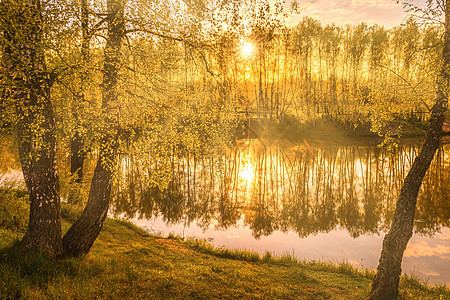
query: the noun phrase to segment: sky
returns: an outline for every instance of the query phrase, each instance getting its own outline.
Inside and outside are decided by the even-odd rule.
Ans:
[[[364,22],[370,25],[377,24],[384,26],[386,28],[391,28],[400,25],[408,15],[404,10],[401,3],[399,3],[395,0],[298,0],[302,11],[299,15],[289,17],[287,21],[287,25],[296,25],[305,15],[321,21],[322,25],[334,23],[337,25],[343,25],[347,23],[356,24]],[[424,0],[414,1],[419,6]]]

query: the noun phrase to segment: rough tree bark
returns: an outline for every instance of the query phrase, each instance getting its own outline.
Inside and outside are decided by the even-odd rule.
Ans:
[[[56,149],[55,126],[54,115],[50,98],[50,78],[47,72],[42,41],[42,21],[40,0],[25,0],[23,1],[5,1],[1,3],[3,17],[2,21],[3,33],[6,43],[3,53],[3,62],[9,89],[6,93],[15,104],[17,115],[17,134],[21,164],[26,185],[29,193],[30,205],[29,226],[21,244],[23,248],[43,251],[51,256],[57,256],[62,252],[60,210],[59,183],[57,174],[55,157]]]
[[[418,193],[424,177],[440,144],[440,138],[442,134],[442,126],[444,121],[448,103],[448,94],[450,75],[450,15],[449,8],[450,0],[445,0],[445,25],[444,44],[441,69],[437,81],[437,86],[436,101],[431,112],[430,122],[423,145],[410,170],[404,181],[397,203],[392,225],[390,231],[385,237],[383,242],[383,246],[377,270],[368,299],[383,299],[388,300],[397,299],[398,295],[399,278],[401,273],[401,264],[404,252],[413,232],[413,223]]]
[[[102,105],[104,110],[105,122],[104,126],[105,130],[100,141],[99,158],[97,162],[92,181],[87,204],[81,216],[69,230],[63,239],[64,256],[77,256],[88,253],[99,233],[107,214],[108,209],[114,170],[117,159],[118,117],[119,113],[118,100],[118,84],[120,61],[120,56],[123,38],[125,33],[124,12],[124,0],[107,0],[108,20],[108,31],[107,42],[104,51],[105,58],[103,76],[103,101]]]

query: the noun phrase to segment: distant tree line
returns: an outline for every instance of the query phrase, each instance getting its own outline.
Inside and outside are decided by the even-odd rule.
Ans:
[[[445,28],[409,20],[402,25],[389,30],[364,24],[343,26],[327,25],[306,17],[295,27],[285,27],[285,2],[225,0],[212,6],[202,1],[127,1],[123,0],[79,1],[1,0],[0,5],[0,47],[1,54],[0,87],[0,129],[16,132],[22,168],[30,199],[30,224],[21,245],[26,249],[38,249],[50,255],[78,256],[88,252],[100,231],[108,210],[112,186],[119,167],[120,153],[126,152],[157,163],[164,162],[160,157],[173,153],[199,153],[207,145],[228,146],[240,124],[239,119],[255,117],[265,122],[283,122],[288,118],[302,122],[326,117],[353,125],[369,120],[374,131],[379,132],[390,121],[431,120],[424,145],[407,176],[397,204],[392,233],[388,234],[370,299],[396,299],[402,254],[411,235],[418,191],[439,143],[441,130],[447,107],[450,53],[448,1],[428,1],[425,9],[414,8],[415,12],[428,13],[429,19],[437,20],[445,13]],[[66,181],[73,185],[82,185],[86,157],[95,156],[93,172],[89,179],[86,207],[82,215],[62,239],[60,217],[61,185]],[[245,41],[254,45],[255,52],[247,57],[240,51]],[[72,166],[62,178],[57,166],[67,164]],[[80,193],[74,188],[68,198],[75,203]]]

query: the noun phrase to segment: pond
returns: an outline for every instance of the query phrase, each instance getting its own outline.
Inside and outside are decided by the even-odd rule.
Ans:
[[[131,219],[136,224],[155,234],[210,239],[216,246],[254,250],[262,254],[269,251],[278,255],[289,254],[301,259],[345,262],[376,269],[383,240],[393,216],[396,199],[409,168],[419,149],[418,142],[403,143],[396,149],[384,148],[369,140],[340,145],[330,144],[327,140],[292,143],[287,142],[270,144],[257,139],[238,140],[236,147],[213,154],[173,156],[169,158],[143,161],[129,155],[122,155],[119,180],[115,186],[110,214]],[[433,283],[450,285],[450,143],[440,147],[422,185],[418,200],[413,235],[405,252],[402,268],[405,273],[416,275]],[[20,165],[12,147],[2,145],[0,179],[20,178]]]
[[[300,259],[347,262],[360,266],[376,268],[381,250],[382,240],[392,220],[396,199],[408,170],[419,149],[418,143],[403,144],[396,149],[381,148],[368,142],[343,145],[328,145],[324,141],[315,144],[304,141],[298,144],[269,145],[257,140],[238,141],[238,146],[219,155],[186,155],[182,157],[172,157],[169,163],[165,163],[167,181],[164,188],[158,188],[148,176],[155,171],[155,166],[149,167],[128,156],[122,158],[122,175],[116,187],[111,214],[127,218],[150,232],[163,235],[173,234],[182,236],[209,239],[217,246],[251,249],[262,254],[267,251],[280,255],[288,253]],[[450,171],[450,145],[444,145],[439,150],[426,176],[418,200],[413,236],[405,252],[402,269],[405,273],[426,279],[433,283],[450,285]]]

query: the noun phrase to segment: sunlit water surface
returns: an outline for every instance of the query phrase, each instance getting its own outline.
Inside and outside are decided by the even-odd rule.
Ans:
[[[174,157],[162,167],[143,165],[136,158],[122,157],[122,177],[116,187],[112,211],[115,215],[129,218],[152,233],[209,239],[217,246],[254,250],[262,254],[267,251],[280,255],[288,253],[300,259],[346,262],[365,267],[376,268],[381,250],[382,241],[390,223],[395,209],[395,202],[403,181],[419,149],[417,144],[402,145],[396,150],[381,149],[375,145],[315,146],[306,142],[294,145],[267,145],[255,140],[241,141],[238,146],[219,155],[186,155],[182,157]],[[415,222],[415,233],[409,243],[403,258],[403,271],[428,280],[433,283],[450,285],[450,208],[449,204],[450,188],[450,146],[446,145],[440,148],[424,181],[418,200]],[[167,177],[165,187],[159,188],[152,183],[154,173],[165,173]]]
[[[417,144],[406,144],[393,151],[368,144],[361,143],[342,146],[325,146],[305,141],[299,144],[279,145],[270,145],[254,140],[242,141],[233,149],[213,154],[173,156],[165,159],[143,161],[128,155],[122,156],[119,180],[115,186],[110,215],[128,218],[152,233],[163,235],[171,234],[211,240],[216,246],[253,250],[263,254],[267,251],[280,255],[288,253],[300,259],[348,262],[358,266],[376,268],[381,250],[382,241],[392,219],[396,199],[403,181],[419,148]],[[450,285],[450,144],[440,148],[425,178],[418,200],[414,228],[415,232],[405,251],[402,268],[405,273],[416,275],[433,283]],[[17,162],[8,168],[5,163],[0,171],[0,181],[23,180]],[[4,150],[0,161],[12,161]]]

